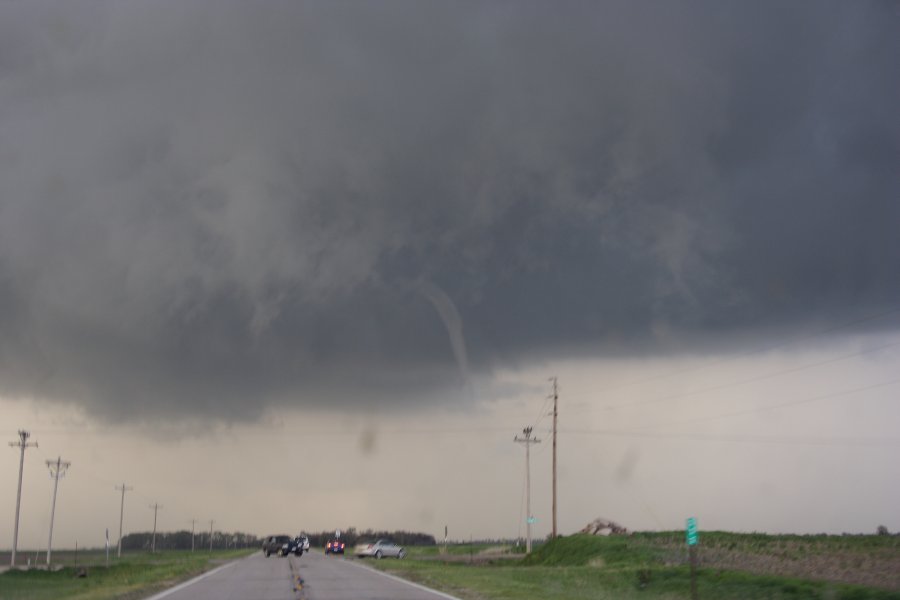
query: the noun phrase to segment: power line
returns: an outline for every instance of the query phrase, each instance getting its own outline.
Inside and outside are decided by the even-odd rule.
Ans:
[[[900,313],[900,307],[893,307],[891,309],[852,320],[809,334],[785,340],[772,345],[725,357],[721,359],[700,365],[674,371],[663,373],[605,388],[599,391],[606,392],[683,374],[702,370],[725,363],[738,358],[742,358],[786,347],[809,340],[850,327],[895,314]]]
[[[465,427],[443,428],[401,428],[381,429],[377,430],[377,434],[394,435],[439,435],[443,434],[464,435],[480,435],[486,433],[501,433],[508,432],[509,427]],[[312,429],[303,435],[307,437],[314,436],[359,435],[359,431],[348,429]],[[63,434],[69,431],[61,429],[40,430],[44,434]],[[153,498],[142,496],[150,502]]]
[[[538,414],[534,421],[532,427],[537,428],[545,418],[551,414],[548,411],[550,403],[552,399],[552,395],[546,396]]]
[[[717,441],[751,443],[770,443],[812,445],[836,445],[879,446],[900,444],[900,438],[858,438],[836,437],[817,437],[813,438],[745,435],[720,436],[701,434],[647,431],[660,426],[658,424],[630,430],[603,430],[581,429],[564,430],[566,433],[651,438],[679,438],[703,441]],[[671,422],[668,424],[690,424],[755,413],[815,402],[895,385],[900,383],[900,378],[850,389],[745,410]]]
[[[820,401],[875,389],[886,387],[900,383],[900,378],[887,381],[851,389],[814,396],[802,399],[796,400],[738,411],[683,420],[673,421],[672,424],[686,424],[718,420],[720,419],[762,412]],[[652,428],[656,426],[648,426],[643,429]]]
[[[602,435],[607,436],[658,439],[683,439],[693,441],[751,443],[824,446],[869,446],[900,445],[900,438],[866,438],[830,437],[767,436],[738,434],[724,435],[702,434],[696,433],[660,432],[625,430],[583,429],[565,429],[564,433],[579,435]]]
[[[88,467],[79,467],[79,477],[85,477],[92,479],[101,484],[110,486],[116,489],[120,489],[112,480],[102,477]],[[155,500],[153,497],[143,494],[140,490],[129,487],[128,491],[134,492],[136,498],[145,500],[152,505]],[[51,458],[45,452],[41,452],[41,455],[48,460],[56,460]],[[191,513],[183,509],[180,514],[183,517]],[[46,430],[42,429],[41,432],[45,433],[52,432],[59,432],[59,430]],[[167,508],[171,511],[173,508],[170,506]],[[46,444],[41,450],[45,450]],[[497,432],[502,430],[498,427]],[[503,429],[502,431],[508,431],[508,429]],[[159,508],[164,508],[161,504]],[[179,515],[174,515],[174,517],[179,517]]]
[[[97,473],[86,467],[79,467],[79,477],[86,477],[106,486],[108,485],[118,490],[121,489],[112,480],[99,476]],[[131,491],[135,493],[136,496],[152,504],[154,501],[153,497],[148,496],[133,488],[129,487],[127,491]],[[51,460],[46,454],[42,453],[47,460]],[[48,430],[41,430],[46,433]],[[159,508],[163,508],[161,504]]]
[[[541,446],[536,449],[532,454],[533,456],[538,457],[551,450],[551,445],[547,446]],[[552,436],[553,431],[552,429],[552,425],[546,427],[539,430],[535,429],[535,433],[541,433],[547,436]]]
[[[752,383],[772,378],[786,374],[793,373],[834,363],[892,347],[900,346],[900,341],[865,349],[860,351],[825,360],[773,372],[713,386],[687,392],[660,397],[638,402],[630,402],[603,406],[604,409],[611,410],[622,408],[633,408],[670,400],[685,398],[748,383]]]

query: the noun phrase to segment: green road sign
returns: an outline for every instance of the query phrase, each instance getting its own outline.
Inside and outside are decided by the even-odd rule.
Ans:
[[[697,527],[697,523],[695,518],[691,517],[687,519],[686,533],[687,543],[690,547],[691,546],[697,545],[699,537]]]

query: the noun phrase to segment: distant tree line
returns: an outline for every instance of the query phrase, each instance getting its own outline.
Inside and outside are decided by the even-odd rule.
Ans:
[[[261,545],[261,539],[255,535],[239,532],[226,532],[214,531],[212,535],[212,549],[224,549],[253,547]],[[186,530],[172,532],[156,532],[155,550],[191,550],[191,532]],[[122,546],[124,550],[151,550],[153,532],[137,532],[125,535],[122,540]],[[198,532],[194,533],[194,546],[197,550],[210,549],[210,532]]]
[[[431,546],[436,545],[435,536],[419,532],[397,531],[377,531],[370,529],[359,531],[355,527],[351,527],[341,531],[340,539],[350,546],[379,539],[389,539],[400,545],[407,546]],[[335,530],[315,533],[305,532],[309,539],[311,546],[324,547],[327,541],[335,538]]]
[[[432,546],[437,544],[434,535],[419,532],[397,531],[378,531],[370,529],[359,531],[353,527],[341,531],[340,539],[350,546],[379,539],[388,539],[404,546]],[[212,547],[216,549],[249,548],[261,546],[263,538],[255,535],[239,532],[234,533],[214,531]],[[155,550],[191,550],[191,532],[186,530],[172,532],[156,532]],[[153,536],[152,532],[136,532],[125,535],[122,540],[123,550],[151,550]],[[335,537],[335,530],[314,533],[304,532],[308,537],[312,546],[323,547],[327,541]],[[210,533],[197,531],[194,535],[194,546],[197,551],[210,548]],[[278,531],[270,534],[296,535],[300,532]]]

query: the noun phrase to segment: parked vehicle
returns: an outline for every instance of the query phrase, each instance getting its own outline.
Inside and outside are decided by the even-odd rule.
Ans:
[[[304,552],[308,552],[310,547],[310,542],[308,536],[304,535],[305,534],[301,534],[296,538],[303,553]]]
[[[327,542],[325,548],[325,554],[344,554],[345,544],[341,540],[337,539],[332,539]]]
[[[293,539],[287,535],[272,535],[265,538],[262,545],[262,550],[266,557],[267,557],[274,553],[280,556],[285,556],[293,551]]]
[[[365,543],[357,545],[354,552],[357,557],[373,557],[379,559],[385,557],[395,557],[401,560],[406,554],[404,548],[388,540],[380,539],[373,543]]]

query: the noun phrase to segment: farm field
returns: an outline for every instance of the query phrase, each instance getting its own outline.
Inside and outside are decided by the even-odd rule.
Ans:
[[[365,560],[366,564],[467,600],[525,600],[539,597],[546,600],[661,599],[690,599],[690,573],[682,532],[643,532],[627,536],[599,537],[579,534],[535,545],[535,552],[526,557],[521,547],[499,544],[463,544],[447,546],[409,547],[406,560]],[[900,536],[798,536],[704,532],[701,537],[698,598],[746,600],[900,600]],[[120,561],[113,557],[107,570],[103,550],[53,552],[55,570],[36,569],[0,573],[0,598],[7,600],[45,600],[61,598],[80,600],[141,599],[233,559],[250,553],[256,549],[208,552],[175,551],[126,553]],[[31,563],[46,556],[30,554]],[[75,577],[84,568],[87,577]]]
[[[541,544],[526,558],[508,551],[505,555],[495,546],[448,548],[446,555],[435,549],[412,549],[408,560],[372,562],[379,568],[463,598],[515,600],[539,597],[548,599],[663,598],[690,598],[690,574],[682,532],[667,533],[644,533],[612,538],[576,535]],[[900,600],[900,538],[888,536],[775,536],[713,532],[703,534],[698,579],[699,598],[725,599],[815,599]]]
[[[76,568],[74,551],[53,552],[54,570],[48,571],[44,569],[14,570],[0,574],[0,598],[7,600],[56,600],[60,598],[83,600],[137,599],[146,597],[232,560],[256,551],[255,549],[242,549],[207,552],[167,551],[154,553],[140,552],[125,553],[118,561],[112,552],[109,569],[105,567],[105,552],[98,550],[78,552]],[[82,569],[86,576],[76,576]]]
[[[740,534],[725,532],[707,532],[701,535],[700,561],[707,568],[739,571],[763,575],[777,575],[842,583],[850,583],[900,591],[900,536],[880,535],[790,535]],[[634,547],[655,551],[668,565],[685,561],[684,538],[683,532],[663,532],[659,533],[637,533],[632,536]]]

